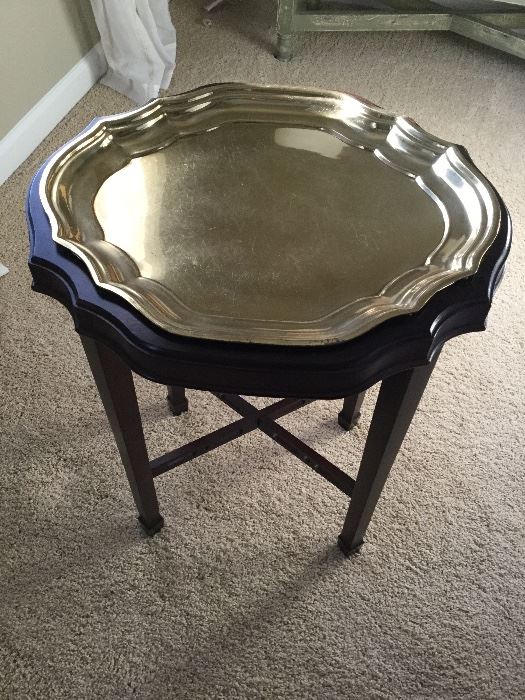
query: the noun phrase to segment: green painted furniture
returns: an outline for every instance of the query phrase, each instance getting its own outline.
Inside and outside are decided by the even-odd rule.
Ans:
[[[513,0],[503,3],[498,0],[480,3],[485,8],[482,12],[451,9],[428,0],[385,0],[382,5],[391,8],[383,11],[356,9],[334,9],[334,4],[320,0],[278,0],[276,57],[283,61],[291,60],[293,53],[294,37],[299,32],[314,31],[449,31],[525,59],[525,35],[515,30],[525,28],[525,0]],[[467,7],[475,7],[472,2]]]

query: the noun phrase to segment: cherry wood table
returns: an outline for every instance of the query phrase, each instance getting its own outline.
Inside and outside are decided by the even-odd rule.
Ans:
[[[27,201],[27,215],[30,240],[29,262],[34,290],[56,299],[68,309],[79,333],[123,462],[142,525],[151,536],[164,525],[155,490],[155,479],[172,469],[255,429],[261,430],[349,497],[349,509],[338,541],[345,555],[359,550],[379,496],[445,341],[461,334],[483,330],[510,245],[511,229],[509,216],[502,202],[499,229],[476,273],[437,292],[418,312],[393,317],[350,341],[312,347],[231,342],[185,337],[160,329],[120,297],[96,285],[84,263],[69,250],[56,244],[52,237],[50,223],[39,195],[42,168],[31,183]],[[175,416],[188,409],[185,388],[209,391],[240,414],[237,421],[153,460],[149,460],[133,381],[132,372],[168,387],[167,399]],[[344,399],[338,422],[344,430],[356,424],[365,390],[380,381],[381,385],[360,465],[355,480],[279,425],[277,419],[317,399]],[[280,397],[276,403],[259,411],[241,396]]]

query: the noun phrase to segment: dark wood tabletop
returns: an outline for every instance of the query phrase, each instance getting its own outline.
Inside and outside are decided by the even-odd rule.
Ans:
[[[263,396],[323,398],[340,398],[362,391],[388,376],[412,367],[427,364],[446,340],[464,333],[483,330],[497,284],[510,248],[511,232],[510,217],[503,203],[499,232],[476,273],[436,293],[420,311],[388,320],[361,336],[340,344],[312,347],[277,346],[213,341],[179,336],[165,332],[150,322],[119,297],[96,286],[83,262],[52,240],[50,225],[39,197],[40,170],[32,181],[27,200],[27,212],[30,240],[29,264],[35,290],[59,300],[71,313],[76,330],[82,335],[100,340],[123,356],[133,371],[155,382],[192,388]]]

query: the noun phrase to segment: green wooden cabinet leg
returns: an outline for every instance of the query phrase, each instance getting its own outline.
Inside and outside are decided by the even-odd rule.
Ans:
[[[294,35],[294,26],[295,0],[279,0],[278,6],[277,23],[277,44],[275,57],[282,61],[289,61],[292,57],[293,53]]]

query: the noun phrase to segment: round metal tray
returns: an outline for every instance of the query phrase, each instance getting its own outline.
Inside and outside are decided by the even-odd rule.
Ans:
[[[186,94],[158,99],[130,113],[99,119],[51,158],[41,183],[41,197],[52,226],[54,240],[83,258],[97,284],[120,295],[159,327],[176,334],[219,340],[294,345],[314,345],[344,341],[360,335],[391,316],[417,311],[437,290],[474,273],[498,231],[500,208],[494,191],[456,146],[430,135],[409,119],[397,117],[355,97],[341,93],[295,88],[225,84],[204,87]]]

